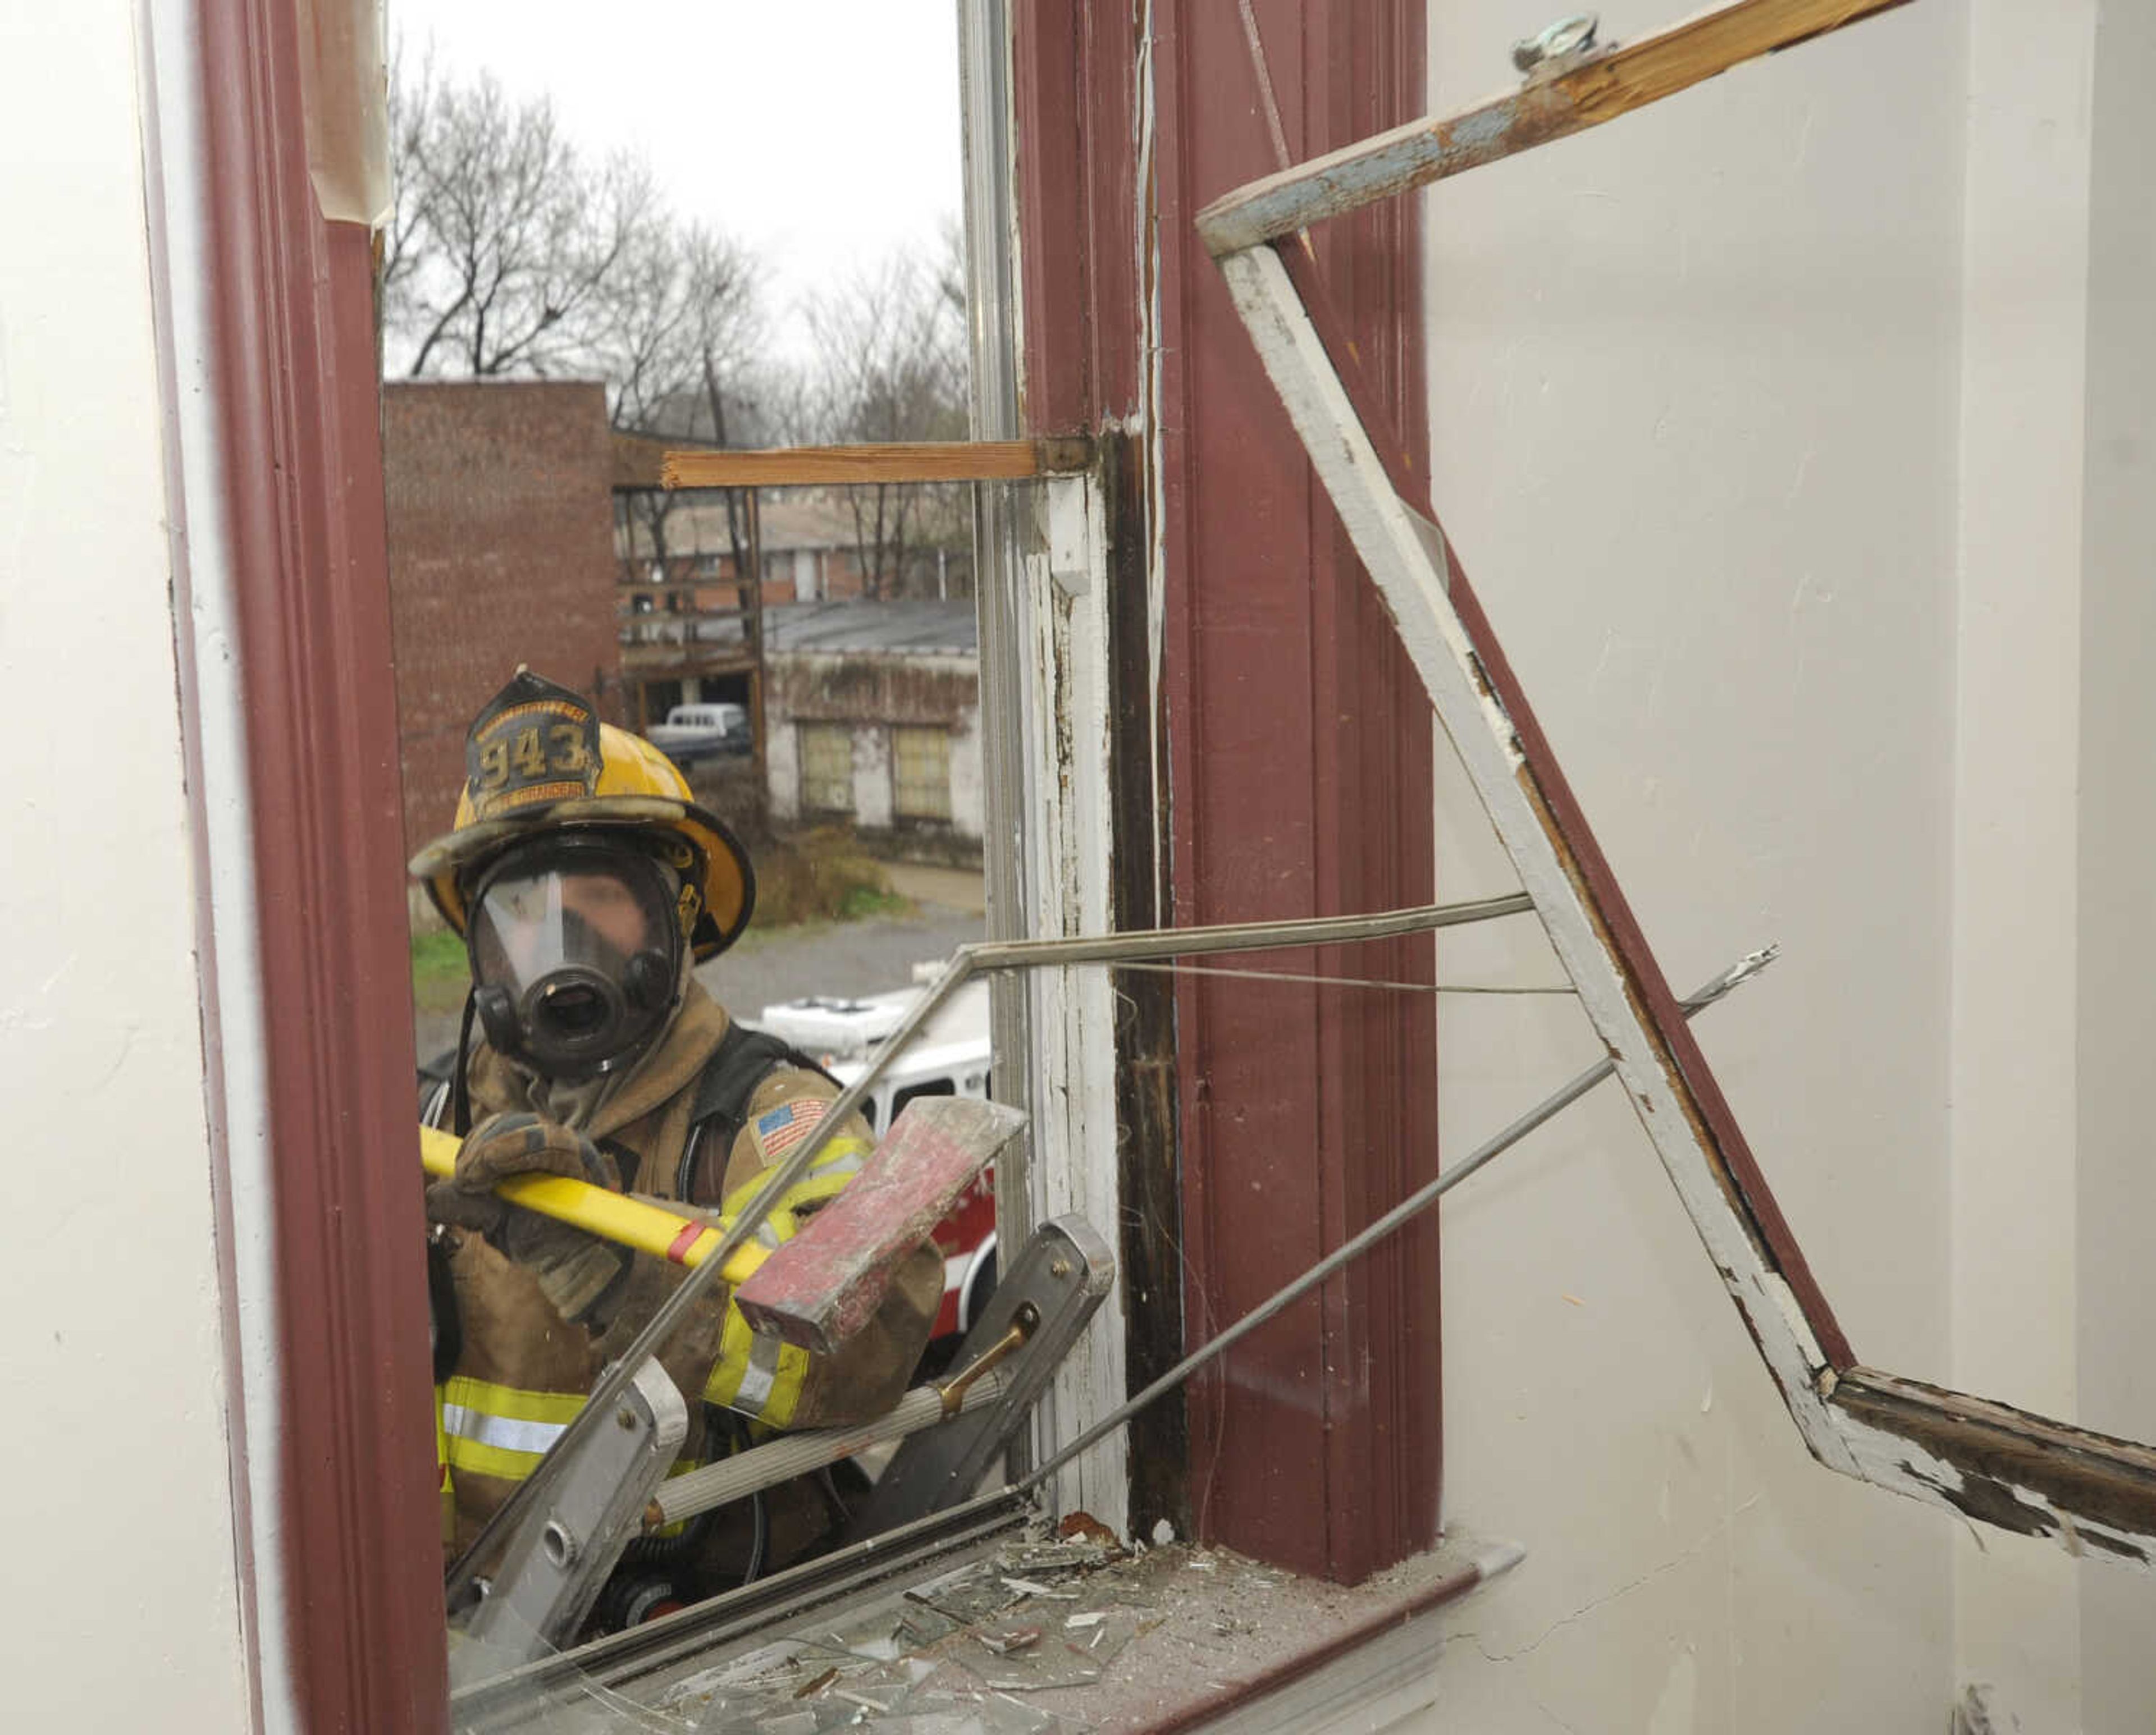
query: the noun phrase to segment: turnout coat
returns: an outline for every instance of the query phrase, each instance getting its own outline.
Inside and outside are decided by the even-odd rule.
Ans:
[[[547,1301],[535,1277],[482,1234],[446,1230],[460,1340],[454,1367],[438,1387],[438,1443],[447,1552],[461,1552],[575,1415],[596,1379],[682,1279],[681,1268],[638,1253],[603,1333],[567,1323]],[[715,1285],[659,1354],[691,1411],[684,1468],[778,1430],[860,1424],[887,1410],[906,1388],[942,1297],[942,1260],[927,1242],[899,1267],[882,1307],[866,1328],[827,1357],[752,1335],[722,1284]],[[724,1118],[696,1123],[700,1090],[730,1027],[726,1012],[691,978],[675,1021],[650,1052],[571,1125],[619,1163],[625,1191],[661,1202],[682,1202],[683,1155],[699,1141],[686,1203],[711,1208],[746,1198],[839,1093],[822,1073],[780,1060],[756,1078],[723,1153]],[[829,1482],[804,1478],[772,1491],[756,1553],[767,1567],[798,1557],[842,1519]],[[469,1057],[468,1085],[474,1123],[496,1111],[549,1111],[549,1086],[481,1046]],[[728,1513],[694,1541],[704,1589],[724,1588],[752,1552],[747,1514]],[[797,1195],[829,1196],[859,1165],[870,1143],[867,1124],[854,1115],[834,1134]]]

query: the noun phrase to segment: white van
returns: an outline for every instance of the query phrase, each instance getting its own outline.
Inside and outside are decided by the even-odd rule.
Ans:
[[[675,705],[670,709],[665,722],[649,728],[646,737],[679,764],[726,754],[745,754],[751,750],[751,732],[747,712],[742,704],[726,702],[701,702]]]

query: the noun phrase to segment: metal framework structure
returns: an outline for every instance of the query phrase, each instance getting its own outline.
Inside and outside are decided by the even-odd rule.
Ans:
[[[1398,443],[1376,417],[1299,232],[1313,224],[1614,118],[1750,59],[1888,9],[1903,0],[1745,0],[1621,48],[1597,48],[1553,26],[1548,56],[1524,44],[1517,59],[1532,69],[1522,88],[1450,117],[1425,119],[1251,183],[1209,206],[1198,223],[1260,357],[1399,633],[1645,1129],[1813,1456],[1831,1469],[1989,1523],[2148,1568],[2156,1564],[2156,1450],[1862,1366],[1838,1326],[1490,626],[1431,513],[1424,488],[1397,461]]]

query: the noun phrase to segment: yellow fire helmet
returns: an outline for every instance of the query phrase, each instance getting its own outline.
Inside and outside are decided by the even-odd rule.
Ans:
[[[450,927],[461,936],[467,933],[466,892],[478,870],[508,847],[543,832],[572,829],[642,833],[661,847],[680,873],[683,932],[700,962],[726,949],[746,927],[754,904],[754,873],[746,851],[722,820],[695,801],[683,775],[660,750],[643,739],[598,720],[590,705],[576,693],[521,668],[480,712],[467,734],[467,775],[451,832],[426,845],[408,864]]]

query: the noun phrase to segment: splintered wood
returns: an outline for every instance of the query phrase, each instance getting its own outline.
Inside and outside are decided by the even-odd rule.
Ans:
[[[1757,0],[1686,19],[1632,44],[1589,50],[1563,70],[1496,96],[1457,115],[1420,119],[1249,184],[1219,198],[1198,215],[1199,232],[1216,258],[1245,249],[1373,202],[1614,120],[1749,60],[1907,3],[1907,0]]]
[[[679,450],[668,453],[660,465],[660,484],[665,489],[850,485],[1022,480],[1082,470],[1091,462],[1091,442],[1081,438],[986,442],[913,443],[798,447],[762,450]]]

